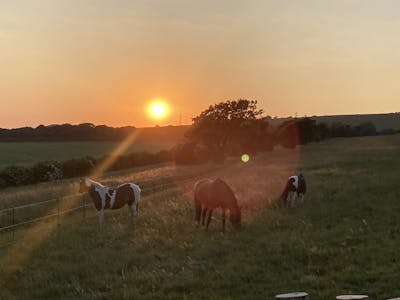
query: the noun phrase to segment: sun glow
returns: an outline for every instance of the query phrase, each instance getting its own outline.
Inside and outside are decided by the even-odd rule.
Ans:
[[[150,103],[148,108],[148,112],[151,117],[155,119],[161,119],[165,118],[168,114],[169,112],[169,108],[167,103],[162,99],[155,99]]]

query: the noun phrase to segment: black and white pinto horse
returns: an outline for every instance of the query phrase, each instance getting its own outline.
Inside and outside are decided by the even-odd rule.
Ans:
[[[241,229],[241,210],[238,205],[237,200],[231,188],[221,179],[218,178],[214,180],[208,179],[203,179],[196,182],[194,188],[194,201],[196,214],[195,219],[199,226],[201,217],[201,224],[205,226],[207,230],[211,220],[212,213],[215,208],[221,208],[222,212],[222,231],[225,231],[225,214],[228,209],[230,213],[230,221],[235,229]],[[206,224],[205,223],[207,212],[208,212]]]
[[[289,177],[285,188],[280,198],[284,206],[288,208],[296,206],[297,202],[303,202],[304,200],[304,193],[305,195],[307,189],[306,184],[305,177],[301,174],[297,175],[296,175]]]
[[[79,192],[84,193],[86,190],[92,199],[95,206],[98,212],[99,222],[101,225],[104,220],[104,209],[118,209],[122,207],[127,203],[133,219],[137,215],[140,196],[141,190],[139,186],[133,183],[125,183],[120,185],[114,189],[107,187],[97,182],[86,177],[80,179],[80,185]]]

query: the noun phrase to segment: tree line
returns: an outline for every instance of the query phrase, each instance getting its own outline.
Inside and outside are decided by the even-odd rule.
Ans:
[[[78,125],[65,124],[44,126],[45,125],[40,125],[35,128],[30,127],[26,127],[11,129],[0,129],[0,141],[88,141],[111,140],[109,141],[117,140],[121,140],[128,136],[136,128],[131,126],[115,128],[104,125],[95,125],[91,123],[83,123]]]
[[[133,133],[138,133],[139,139],[144,140],[158,141],[161,140],[173,140],[181,138],[188,126],[169,126],[159,127],[159,126],[143,128],[136,128],[132,126],[118,127],[111,127],[104,125],[95,125],[91,123],[83,123],[78,125],[65,124],[59,125],[47,125],[49,126],[40,125],[35,128],[30,127],[26,127],[11,129],[0,129],[0,142],[4,142],[49,141],[121,141]]]

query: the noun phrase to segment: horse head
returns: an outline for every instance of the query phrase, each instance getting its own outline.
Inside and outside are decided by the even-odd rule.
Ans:
[[[86,184],[86,178],[80,178],[79,192],[82,193],[88,191],[89,188]]]

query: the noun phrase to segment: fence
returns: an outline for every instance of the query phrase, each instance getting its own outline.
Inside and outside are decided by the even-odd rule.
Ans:
[[[84,220],[87,216],[87,207],[93,208],[92,201],[87,201],[87,197],[80,194],[76,194],[33,203],[7,208],[0,210],[0,246],[4,246],[15,240],[15,232],[19,229],[41,221],[50,220],[56,218],[59,225],[61,222],[62,216],[73,212],[82,211],[82,216]],[[142,196],[176,187],[178,183],[182,185],[211,172],[209,170],[201,173],[186,175],[164,177],[154,180],[143,181],[138,183],[142,191]],[[81,197],[82,199],[72,204],[68,202]],[[215,167],[214,171],[220,169]]]
[[[86,198],[84,197],[79,201],[78,205],[69,206],[67,202],[82,196],[80,195],[72,195],[70,196],[62,197],[24,205],[12,207],[0,210],[0,233],[2,237],[0,245],[7,243],[14,240],[16,230],[30,225],[37,222],[56,218],[59,225],[61,221],[61,216],[75,211],[82,210],[84,219],[86,216],[86,207],[90,205],[90,203],[86,203]],[[8,239],[3,236],[5,235],[9,235],[10,235]]]

